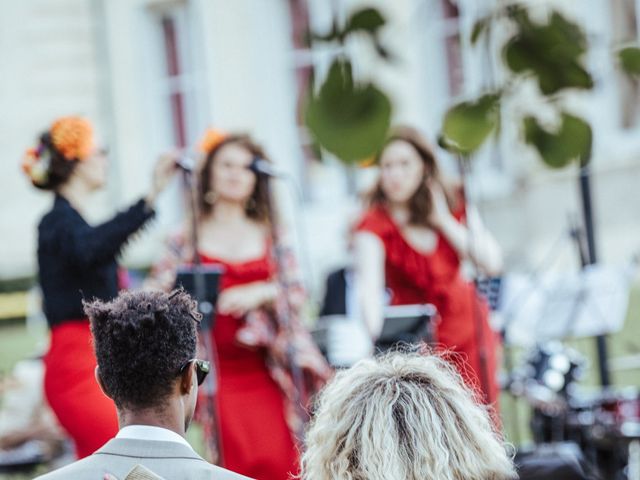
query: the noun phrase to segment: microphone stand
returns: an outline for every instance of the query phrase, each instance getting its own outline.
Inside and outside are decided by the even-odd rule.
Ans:
[[[207,300],[205,279],[201,256],[198,249],[199,241],[197,190],[196,176],[192,168],[187,167],[181,163],[177,163],[183,173],[183,181],[189,196],[190,214],[191,218],[190,227],[190,236],[192,252],[192,271],[196,301],[198,305],[198,309],[202,315],[199,339],[203,347],[206,359],[210,362],[212,371],[207,376],[202,388],[206,397],[206,407],[209,419],[213,422],[213,435],[205,439],[212,463],[223,467],[223,449],[219,417],[217,408],[218,376],[217,353],[212,340],[212,336],[215,323],[215,306]]]
[[[285,250],[281,243],[277,222],[277,213],[274,207],[273,190],[271,184],[272,175],[260,169],[252,169],[258,178],[264,178],[266,191],[269,233],[271,239],[272,257],[275,261],[276,271],[276,282],[282,293],[278,295],[275,304],[275,313],[277,322],[287,336],[286,349],[286,359],[294,388],[294,402],[299,418],[303,419],[303,423],[298,431],[294,432],[295,437],[298,442],[302,442],[304,434],[303,424],[308,421],[309,417],[305,406],[306,400],[304,380],[302,370],[295,362],[295,346],[290,340],[293,334],[292,321],[292,306],[290,302],[291,296],[290,291],[291,285],[287,276]]]
[[[487,334],[478,301],[476,288],[471,289],[474,328],[477,345],[478,358],[480,369],[479,374],[481,386],[486,403],[494,402],[498,399],[491,398],[491,372],[489,372],[487,347],[485,343]],[[466,181],[468,176],[467,165],[468,158],[458,155],[458,165],[462,178],[463,198],[467,209]],[[467,225],[469,236],[469,247],[473,250],[473,230],[471,224]],[[474,274],[478,276],[478,265],[470,253],[469,258],[475,270]]]

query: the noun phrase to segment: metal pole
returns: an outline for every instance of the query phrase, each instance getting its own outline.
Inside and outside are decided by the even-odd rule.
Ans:
[[[197,194],[198,190],[196,172],[183,170],[183,177],[185,188],[188,193],[191,218],[191,246],[193,254],[192,262],[195,296],[202,318],[199,334],[199,340],[204,348],[206,359],[210,362],[212,370],[205,380],[202,388],[206,398],[205,404],[209,418],[213,423],[211,438],[207,438],[205,429],[205,441],[210,457],[210,461],[216,465],[224,468],[222,436],[217,401],[219,387],[218,380],[219,371],[217,351],[212,338],[212,333],[215,326],[215,307],[206,298],[206,289],[202,259],[199,252],[199,232]]]
[[[590,174],[590,167],[588,163],[580,169],[579,183],[587,244],[588,255],[586,260],[588,265],[595,264],[597,260],[595,238],[595,232],[592,205]],[[608,363],[607,340],[605,335],[600,335],[595,338],[596,342],[600,380],[602,386],[607,387],[611,385],[610,375]]]
[[[478,361],[480,371],[475,373],[479,375],[480,385],[484,397],[485,403],[490,404],[497,401],[497,398],[491,398],[492,386],[493,382],[491,377],[495,377],[496,372],[489,372],[487,345],[485,344],[487,332],[485,332],[485,323],[476,297],[477,293],[475,287],[471,291],[471,303],[473,307],[473,319],[475,331],[475,336],[477,344]],[[472,205],[468,196],[467,183],[469,179],[469,157],[460,154],[457,156],[459,172],[461,176],[464,202],[467,209]],[[470,252],[473,248],[473,244],[474,240],[472,227],[469,222],[467,226],[469,234],[469,244]],[[474,274],[477,278],[479,274],[479,269],[477,264],[472,255],[470,253],[469,258],[474,269]]]
[[[305,406],[308,400],[305,388],[303,370],[296,362],[296,346],[293,342],[293,326],[292,322],[293,308],[290,302],[291,298],[291,283],[288,277],[287,267],[285,259],[285,250],[280,237],[278,212],[275,206],[275,193],[271,183],[273,179],[266,175],[265,179],[267,208],[269,220],[269,230],[271,241],[272,256],[275,261],[276,273],[276,281],[282,293],[276,300],[275,307],[276,320],[287,334],[286,359],[290,372],[294,390],[293,395],[294,406],[299,417],[304,421],[294,433],[295,441],[302,445],[304,438],[304,426],[310,418]],[[259,180],[263,173],[255,172]]]

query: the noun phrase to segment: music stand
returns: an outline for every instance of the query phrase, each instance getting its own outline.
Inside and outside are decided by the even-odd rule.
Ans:
[[[434,342],[433,325],[433,320],[437,314],[437,310],[432,304],[415,304],[413,305],[407,305],[389,306],[385,308],[384,315],[385,316],[382,331],[375,345],[375,349],[379,353],[408,344],[415,344],[421,342],[425,342],[430,345]]]
[[[198,298],[198,309],[203,316],[201,326],[203,330],[207,330],[212,329],[215,318],[214,312],[219,292],[219,285],[221,276],[225,270],[222,267],[213,265],[199,265],[195,266],[182,267],[178,269],[174,288],[181,287],[194,298]],[[199,281],[203,282],[202,294],[200,290],[197,284]]]
[[[622,329],[628,305],[631,276],[625,268],[595,264],[587,267],[580,272],[559,274],[553,273],[546,274],[535,284],[525,276],[513,275],[506,276],[503,316],[507,342],[511,345],[528,346],[542,341],[587,337],[618,332]],[[527,302],[521,302],[522,292],[527,292]]]

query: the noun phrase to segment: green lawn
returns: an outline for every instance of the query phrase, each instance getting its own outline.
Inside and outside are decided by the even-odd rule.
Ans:
[[[28,334],[27,330],[23,324],[13,324],[5,326],[0,324],[0,375],[5,374],[11,370],[16,362],[22,359],[38,354],[38,347],[46,345],[46,336],[45,332],[35,333],[32,335]]]

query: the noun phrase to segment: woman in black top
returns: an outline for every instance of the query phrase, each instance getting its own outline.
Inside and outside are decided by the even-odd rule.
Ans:
[[[28,151],[22,166],[34,186],[54,193],[54,206],[42,219],[38,228],[38,261],[40,282],[43,294],[45,312],[51,331],[50,347],[45,357],[45,391],[48,401],[61,424],[75,441],[77,454],[81,458],[91,454],[117,433],[118,427],[115,406],[100,390],[94,378],[96,363],[92,346],[89,324],[83,311],[82,300],[97,298],[108,301],[118,293],[117,256],[129,238],[154,216],[154,205],[157,194],[165,187],[175,170],[175,159],[168,155],[161,157],[155,168],[151,193],[105,223],[95,226],[89,225],[82,216],[83,207],[88,203],[90,194],[104,185],[106,179],[107,161],[105,153],[95,147],[92,127],[87,120],[77,117],[64,117],[54,122],[50,129],[41,135],[37,147]]]

